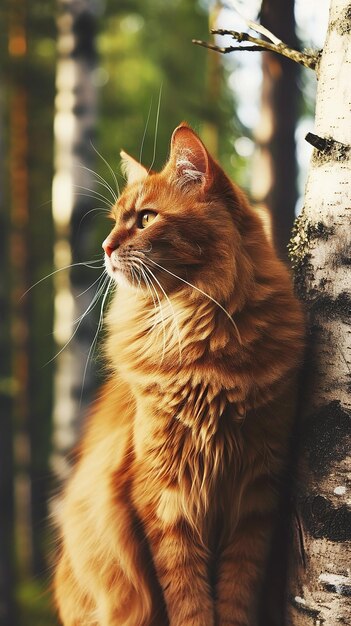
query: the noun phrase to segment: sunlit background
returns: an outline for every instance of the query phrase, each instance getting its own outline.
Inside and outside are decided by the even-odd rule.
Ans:
[[[202,0],[8,0],[0,9],[1,36],[0,41],[0,253],[1,257],[0,324],[0,626],[44,626],[56,624],[50,593],[50,575],[55,549],[48,517],[54,512],[58,486],[70,473],[74,447],[87,405],[103,376],[99,348],[103,331],[102,299],[105,293],[101,244],[110,227],[105,215],[124,183],[118,166],[121,147],[148,166],[160,168],[166,160],[171,132],[183,119],[192,125],[231,177],[246,190],[258,210],[268,211],[279,252],[284,259],[293,215],[301,209],[310,150],[303,137],[312,130],[316,80],[313,71],[298,67],[269,53],[239,52],[224,56],[193,44],[192,39],[212,41],[209,29],[217,27],[247,32],[246,19],[260,21],[261,1],[255,0],[218,2]],[[329,2],[324,0],[273,0],[263,0],[262,21],[278,35],[289,27],[286,37],[301,48],[321,48],[325,36]],[[216,37],[215,44],[230,45],[231,38]],[[287,87],[278,82],[289,76]]]

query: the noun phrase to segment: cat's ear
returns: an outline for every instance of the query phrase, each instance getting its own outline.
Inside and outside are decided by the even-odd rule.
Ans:
[[[168,167],[171,172],[172,176],[181,187],[185,187],[197,184],[203,187],[207,187],[212,178],[210,160],[208,152],[200,139],[192,129],[183,123],[175,129],[172,136],[170,157]]]
[[[148,170],[142,165],[132,157],[122,150],[120,154],[122,160],[121,163],[121,168],[123,173],[127,180],[128,184],[131,184],[135,182],[142,182],[146,178],[148,174]]]

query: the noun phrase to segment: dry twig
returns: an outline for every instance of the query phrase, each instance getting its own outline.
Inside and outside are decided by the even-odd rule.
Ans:
[[[223,29],[212,29],[210,33],[217,35],[229,35],[240,44],[242,42],[249,42],[255,45],[250,46],[233,46],[223,47],[200,40],[192,40],[193,43],[214,50],[223,54],[244,50],[249,51],[271,51],[282,55],[310,69],[315,70],[320,55],[319,51],[311,53],[298,51],[291,48],[283,42],[276,43],[252,36],[247,33]],[[254,28],[254,23],[252,23],[251,28]]]

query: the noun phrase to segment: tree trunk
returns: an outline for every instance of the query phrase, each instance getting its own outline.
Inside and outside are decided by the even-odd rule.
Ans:
[[[10,282],[8,272],[3,270],[10,266],[9,259],[10,255],[8,238],[9,228],[8,198],[5,194],[4,142],[3,144],[4,114],[2,92],[0,92],[0,264],[2,275],[0,283],[0,421],[0,458],[1,462],[0,483],[0,626],[6,626],[15,623],[14,606],[14,476],[13,449],[13,401],[14,387],[10,333],[10,314],[8,306],[10,299]]]
[[[351,6],[349,0],[331,0],[328,33],[318,69],[318,84],[315,133],[322,139],[329,139],[329,144],[321,141],[313,153],[306,191],[304,209],[297,223],[291,245],[291,253],[298,290],[306,305],[309,329],[306,371],[304,380],[299,442],[299,479],[296,488],[296,532],[290,579],[287,623],[291,626],[325,625],[332,626],[351,624],[351,580],[350,576],[351,538],[350,481],[351,462],[347,456],[351,440],[350,358],[351,354],[350,310],[350,221],[351,85],[350,74],[351,52]]]
[[[287,259],[287,248],[295,216],[295,209],[297,198],[297,189],[296,185],[297,173],[295,133],[297,120],[299,95],[297,81],[300,67],[291,61],[272,52],[263,52],[262,57],[262,67],[263,77],[261,103],[261,117],[255,136],[258,147],[255,154],[252,179],[252,193],[254,200],[267,208],[271,214],[274,242],[281,259]],[[261,23],[284,42],[296,50],[297,40],[295,31],[294,0],[263,0],[261,10]]]
[[[96,24],[93,0],[60,0],[60,13],[58,19],[58,49],[59,53],[56,82],[57,88],[55,123],[55,173],[53,187],[53,211],[56,234],[55,254],[56,268],[60,270],[73,263],[81,263],[89,258],[89,244],[92,234],[90,209],[94,206],[94,177],[91,172],[93,150],[90,144],[95,130],[96,118],[96,89],[93,78],[93,72],[96,66],[95,34]],[[78,267],[71,271],[59,271],[55,276],[55,338],[58,345],[57,371],[55,382],[54,421],[54,450],[53,463],[56,474],[62,478],[69,472],[68,454],[76,440],[80,417],[83,413],[93,382],[91,362],[86,368],[89,350],[95,331],[85,319],[76,331],[74,321],[81,316],[91,303],[92,295],[87,280],[94,281]]]
[[[31,570],[32,560],[30,490],[29,472],[31,459],[28,438],[29,416],[29,346],[28,342],[29,332],[29,298],[21,298],[30,285],[28,261],[29,249],[28,234],[29,212],[29,176],[28,103],[29,95],[27,82],[28,56],[27,7],[24,0],[10,2],[8,19],[10,68],[9,124],[9,200],[11,215],[10,263],[11,271],[11,298],[10,305],[13,373],[16,384],[16,392],[13,399],[14,457],[16,469],[15,482],[16,551],[19,556],[18,563],[20,576],[28,575]]]

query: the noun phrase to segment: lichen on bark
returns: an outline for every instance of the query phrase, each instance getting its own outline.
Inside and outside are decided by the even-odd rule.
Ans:
[[[292,555],[286,625],[291,626],[335,626],[351,624],[351,604],[349,598],[351,587],[350,566],[351,544],[351,462],[348,453],[351,442],[351,394],[350,373],[351,369],[350,216],[351,199],[350,195],[351,97],[350,69],[351,65],[351,4],[346,0],[331,0],[329,27],[320,62],[316,112],[315,138],[322,138],[312,156],[303,211],[296,221],[289,249],[297,291],[305,306],[307,321],[307,355],[300,401],[298,466],[295,496],[297,524]]]

